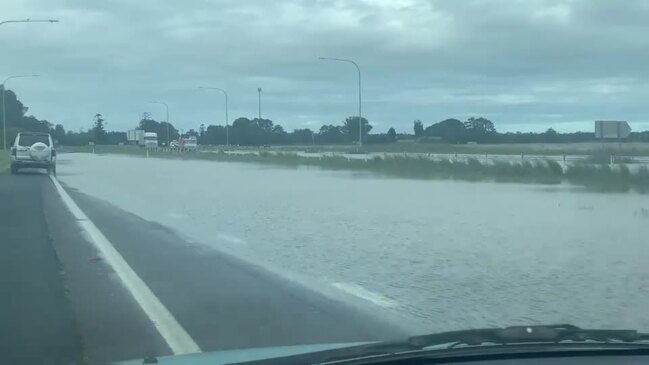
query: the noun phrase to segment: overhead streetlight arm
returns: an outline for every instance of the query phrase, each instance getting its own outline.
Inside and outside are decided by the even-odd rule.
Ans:
[[[200,89],[205,89],[218,90],[220,91],[226,95],[227,95],[227,92],[223,89],[215,87],[211,87],[199,86]]]
[[[0,25],[10,23],[24,23],[39,22],[43,22],[56,23],[60,21],[56,19],[33,19],[35,20],[29,19],[25,19],[23,20],[12,20],[0,21]]]
[[[34,75],[16,75],[7,77],[2,83],[3,87],[8,80],[16,78],[33,77],[37,77],[41,76],[36,74]]]
[[[353,64],[357,69],[360,75],[360,69],[357,63],[354,61],[350,59],[337,58],[323,57],[319,57],[320,60],[325,60],[336,61],[347,62]]]

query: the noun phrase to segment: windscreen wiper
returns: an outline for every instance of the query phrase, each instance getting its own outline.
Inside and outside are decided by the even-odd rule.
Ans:
[[[502,328],[473,329],[435,333],[426,335],[413,336],[404,341],[378,342],[317,352],[272,359],[254,361],[246,364],[275,365],[293,365],[309,363],[325,363],[364,358],[387,356],[408,353],[414,356],[418,353],[428,351],[440,346],[444,349],[449,349],[462,345],[470,346],[491,345],[558,344],[564,342],[584,342],[588,341],[600,343],[636,343],[649,340],[649,334],[639,333],[635,330],[597,329],[583,329],[573,325],[565,324],[557,325],[517,326]]]
[[[576,342],[592,341],[597,342],[630,342],[649,341],[649,334],[641,333],[635,330],[601,329],[584,329],[570,324],[560,324],[556,325],[522,326],[515,326],[503,328],[497,328],[475,329],[445,332],[409,337],[408,342],[411,346],[423,348],[439,345],[449,344],[449,348],[459,345],[504,344],[543,343],[558,343],[567,341]]]
[[[569,342],[623,343],[636,343],[649,340],[649,334],[641,333],[635,330],[601,329],[585,329],[569,324],[559,324],[555,325],[515,326],[500,328],[473,329],[443,332],[410,337],[406,341],[382,342],[328,351],[330,356],[321,357],[318,362],[328,362],[359,357],[367,357],[405,353],[414,353],[442,346],[442,349],[450,349],[462,345],[470,346],[491,345],[557,344]]]

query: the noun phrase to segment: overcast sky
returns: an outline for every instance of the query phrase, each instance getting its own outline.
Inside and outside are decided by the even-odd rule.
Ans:
[[[0,80],[15,74],[42,74],[40,78],[10,80],[7,87],[15,91],[33,115],[75,130],[91,126],[93,114],[102,113],[111,131],[135,127],[140,113],[148,110],[156,120],[164,120],[164,107],[147,103],[160,100],[169,103],[171,122],[181,129],[196,128],[202,123],[220,124],[224,122],[223,94],[197,89],[201,85],[225,88],[229,93],[230,119],[257,116],[257,88],[262,87],[262,116],[291,129],[340,123],[346,116],[357,115],[357,75],[353,65],[318,60],[319,55],[353,59],[362,67],[363,113],[380,133],[393,126],[399,131],[412,131],[413,120],[420,119],[427,125],[451,117],[463,120],[471,116],[485,116],[493,121],[499,131],[556,129],[561,131],[592,130],[594,119],[628,120],[634,130],[649,129],[649,1],[569,1],[500,1],[360,0],[339,1],[317,0],[177,0],[0,0],[0,20],[52,18],[61,20],[56,24],[0,24]]]

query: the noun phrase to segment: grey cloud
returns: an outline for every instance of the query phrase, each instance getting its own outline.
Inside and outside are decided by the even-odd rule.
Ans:
[[[169,102],[173,122],[186,129],[204,122],[223,122],[220,95],[196,89],[201,84],[229,89],[232,116],[256,114],[257,87],[263,87],[264,115],[290,128],[337,122],[356,112],[355,70],[349,65],[318,61],[320,55],[357,59],[363,70],[364,114],[383,129],[393,126],[408,131],[414,118],[430,123],[446,118],[478,114],[493,118],[500,129],[554,128],[591,128],[585,121],[606,117],[625,119],[645,127],[647,120],[643,105],[649,94],[646,84],[649,69],[644,61],[649,55],[648,23],[649,7],[646,1],[539,1],[533,0],[455,1],[395,0],[357,1],[279,1],[251,0],[166,2],[150,0],[133,1],[31,0],[19,2],[0,0],[4,18],[55,17],[62,19],[59,24],[1,26],[2,55],[0,74],[43,73],[42,79],[9,84],[37,116],[74,128],[87,127],[94,112],[104,113],[111,128],[127,128],[135,124],[138,113],[147,110],[162,119],[164,112],[146,102],[157,99]]]

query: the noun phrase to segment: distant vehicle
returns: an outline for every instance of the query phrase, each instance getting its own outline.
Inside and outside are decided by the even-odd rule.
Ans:
[[[145,144],[145,131],[143,130],[137,129],[135,130],[128,130],[127,133],[127,140],[129,144],[133,145],[137,145],[144,146]]]
[[[157,148],[158,146],[158,138],[157,133],[151,132],[145,132],[144,135],[144,141],[143,143],[144,147],[149,148]]]
[[[197,138],[194,136],[189,136],[180,140],[180,148],[186,150],[193,151],[197,149]]]
[[[20,168],[41,168],[46,169],[48,173],[56,174],[56,152],[53,146],[53,142],[49,133],[27,132],[20,132],[16,137],[14,144],[11,148],[11,174],[17,173]]]
[[[170,147],[173,148],[178,148],[179,146],[179,145],[178,141],[175,140],[170,142]]]

